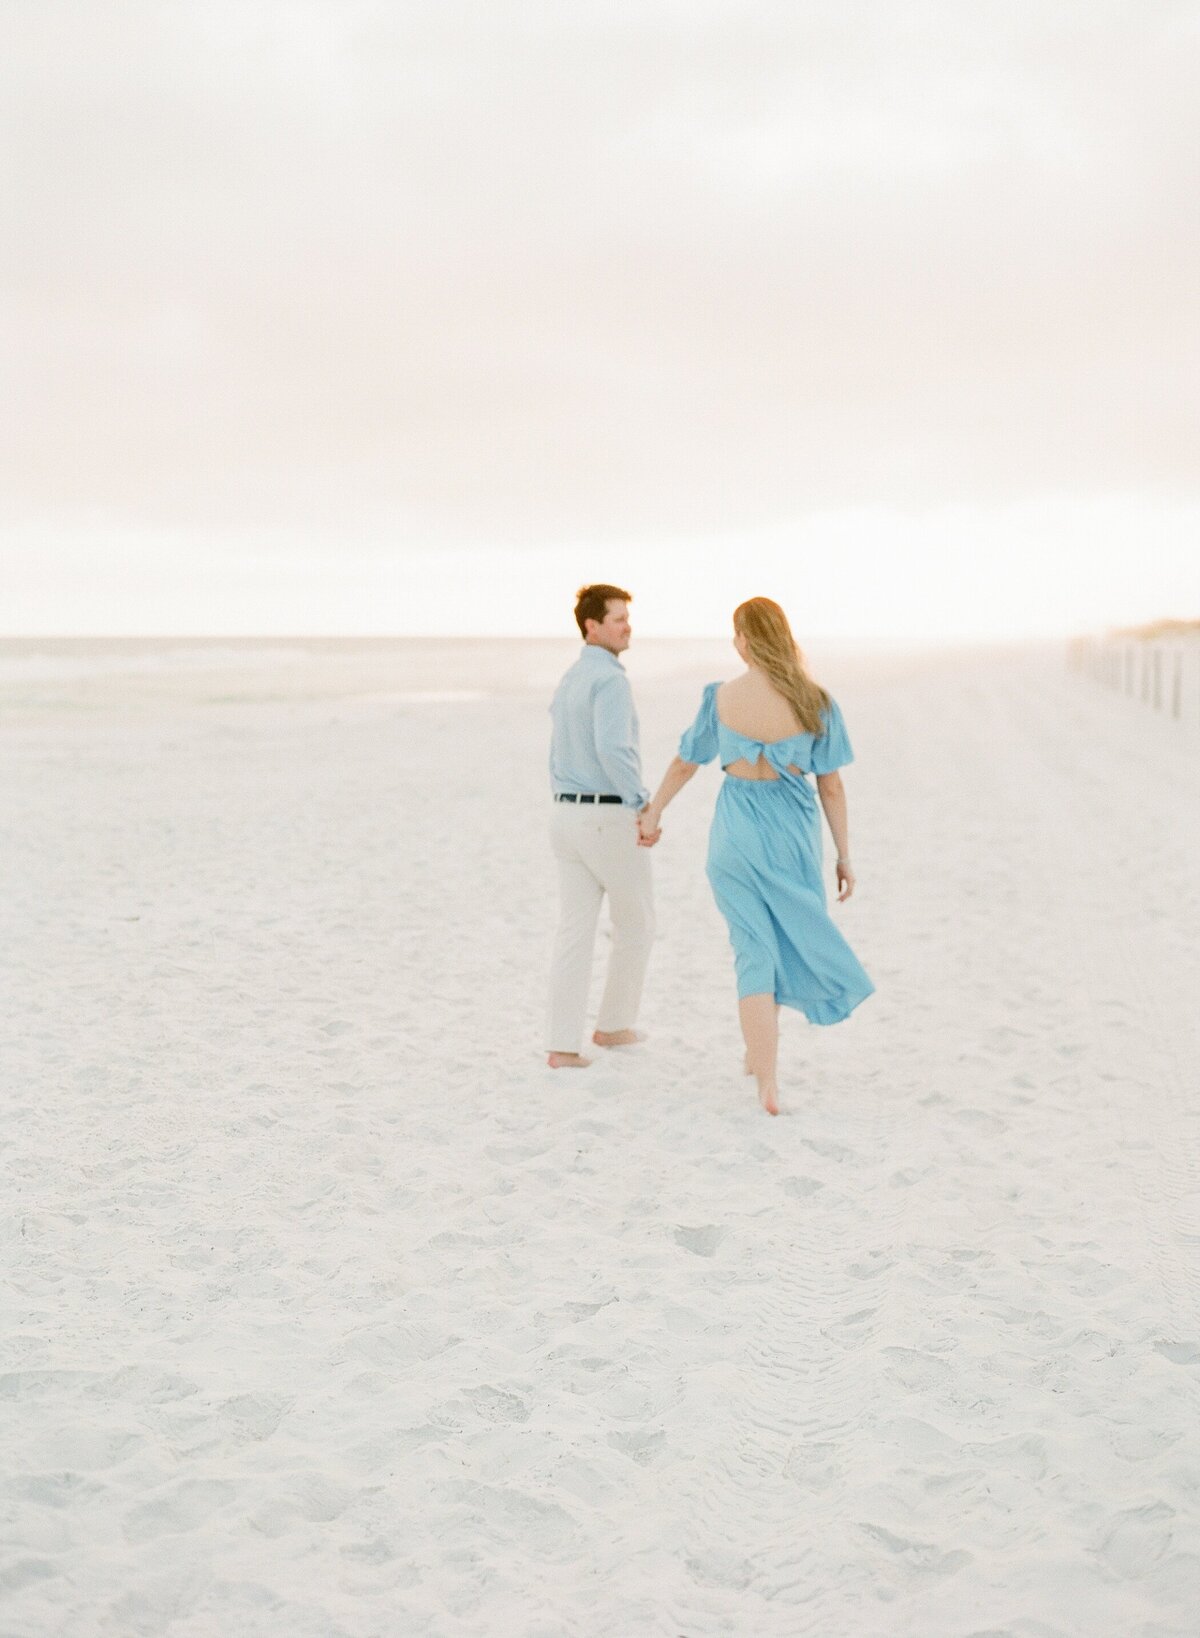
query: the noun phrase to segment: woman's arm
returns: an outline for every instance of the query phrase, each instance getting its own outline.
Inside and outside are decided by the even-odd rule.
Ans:
[[[639,823],[643,841],[649,846],[659,838],[663,810],[696,773],[699,764],[687,762],[676,756],[668,768],[658,790],[647,807],[641,813]]]
[[[855,885],[855,879],[849,859],[847,802],[843,783],[839,772],[835,770],[831,773],[816,775],[816,781],[819,797],[837,849],[837,881],[839,889],[838,902],[843,902],[851,896]]]

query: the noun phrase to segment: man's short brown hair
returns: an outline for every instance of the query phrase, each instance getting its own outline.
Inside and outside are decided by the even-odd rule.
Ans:
[[[616,586],[603,584],[585,586],[579,589],[574,614],[582,637],[587,638],[586,621],[590,618],[601,624],[607,615],[607,604],[611,601],[632,602],[632,594]]]

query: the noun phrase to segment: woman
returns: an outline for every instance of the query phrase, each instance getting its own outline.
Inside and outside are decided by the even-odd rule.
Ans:
[[[767,598],[752,598],[734,612],[734,645],[748,669],[741,678],[705,687],[699,712],[641,821],[645,842],[657,841],[663,811],[702,764],[718,756],[725,773],[711,828],[707,873],[733,944],[747,1072],[756,1076],[760,1101],[769,1114],[778,1114],[778,1005],[793,1006],[819,1025],[839,1022],[873,991],[873,985],[828,914],[821,868],[821,828],[817,802],[806,775],[811,772],[837,848],[836,871],[840,903],[849,898],[856,884],[849,858],[846,799],[838,769],[854,758],[838,705],[807,674],[783,609]]]

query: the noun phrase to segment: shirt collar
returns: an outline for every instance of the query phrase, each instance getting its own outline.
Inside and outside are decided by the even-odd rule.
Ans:
[[[618,657],[610,651],[598,645],[585,643],[582,646],[582,657],[598,656],[602,663],[609,663],[623,670]]]

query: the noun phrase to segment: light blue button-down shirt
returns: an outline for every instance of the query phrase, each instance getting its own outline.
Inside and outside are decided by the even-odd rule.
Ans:
[[[551,703],[552,730],[550,754],[550,781],[555,794],[574,793],[616,794],[624,805],[637,810],[646,805],[650,796],[641,781],[638,720],[628,677],[616,656],[603,647],[585,644],[577,661],[565,672]]]

